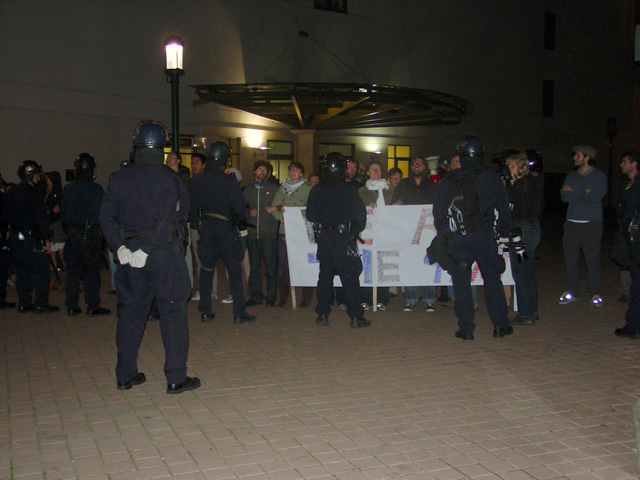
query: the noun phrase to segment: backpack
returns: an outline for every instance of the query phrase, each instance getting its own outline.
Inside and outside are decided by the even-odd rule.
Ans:
[[[479,170],[475,170],[463,176],[455,175],[450,183],[448,193],[448,208],[447,215],[449,222],[449,231],[465,235],[472,232],[488,230],[488,220],[480,210],[478,202],[478,197],[473,184],[479,173]]]

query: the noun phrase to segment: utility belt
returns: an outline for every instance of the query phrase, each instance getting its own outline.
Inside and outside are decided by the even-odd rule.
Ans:
[[[328,226],[324,226],[318,223],[320,231],[333,231],[337,232],[341,234],[346,233],[348,233],[349,229],[349,224],[341,224]]]
[[[122,228],[120,230],[121,239],[125,240],[147,238],[149,237],[151,232],[144,230],[129,230],[127,231]],[[174,228],[170,228],[167,234],[166,242],[171,242],[175,240],[176,236],[176,232]]]
[[[350,235],[350,224],[325,225],[318,223],[313,223],[313,229],[314,237],[317,243],[322,232],[332,231],[337,233],[341,235],[345,234]]]
[[[88,233],[99,232],[100,228],[100,224],[73,224],[63,223],[62,225],[64,233],[71,233],[84,232]]]
[[[210,212],[204,212],[206,213],[201,213],[199,214],[201,223],[203,221],[205,221],[215,219],[223,220],[228,222],[229,220],[230,219],[221,214]]]

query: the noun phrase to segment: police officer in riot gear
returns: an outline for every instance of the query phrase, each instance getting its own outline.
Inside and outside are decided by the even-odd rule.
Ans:
[[[158,122],[144,121],[135,129],[134,140],[136,146],[134,162],[114,174],[110,179],[100,212],[100,224],[109,247],[117,253],[119,263],[116,273],[118,304],[117,344],[118,358],[116,369],[117,385],[118,390],[127,390],[146,381],[145,375],[138,371],[137,362],[138,351],[152,304],[155,300],[160,316],[160,328],[165,351],[164,371],[167,381],[167,394],[177,394],[200,387],[200,380],[196,377],[188,377],[186,363],[188,354],[189,336],[186,312],[186,305],[191,289],[184,255],[180,252],[175,230],[188,219],[189,197],[178,175],[163,163],[164,157],[163,149],[167,141],[166,129]]]
[[[459,328],[454,337],[465,340],[473,340],[475,311],[471,289],[471,269],[475,260],[483,277],[486,307],[494,327],[493,336],[499,338],[513,333],[513,327],[509,325],[507,306],[503,287],[500,277],[505,268],[505,262],[499,253],[493,228],[495,220],[494,209],[499,213],[499,235],[505,243],[510,231],[510,209],[504,184],[497,173],[485,168],[482,159],[484,148],[477,136],[467,136],[457,145],[457,152],[460,156],[461,168],[453,171],[446,176],[439,185],[434,206],[434,222],[439,235],[448,230],[454,233],[450,253],[452,259],[448,270],[452,278],[455,297],[455,312],[458,319]]]
[[[210,322],[214,317],[211,308],[211,295],[213,278],[218,258],[222,257],[228,272],[231,295],[233,299],[233,309],[234,323],[239,324],[256,321],[256,317],[247,313],[240,263],[244,256],[244,249],[240,242],[237,226],[245,214],[246,206],[242,191],[234,176],[224,174],[222,170],[229,162],[231,151],[225,143],[217,141],[209,146],[206,165],[203,173],[193,177],[190,183],[189,190],[191,198],[191,215],[199,218],[200,236],[198,243],[198,255],[201,265],[199,288],[200,295],[199,308],[202,322]]]
[[[314,223],[314,230],[318,247],[317,257],[320,263],[320,270],[317,288],[318,304],[316,308],[318,315],[315,322],[319,325],[327,325],[329,315],[334,298],[333,282],[335,275],[339,275],[343,286],[348,314],[351,319],[350,326],[354,328],[367,327],[371,322],[363,317],[363,308],[359,300],[360,287],[359,278],[362,271],[362,264],[355,239],[366,226],[366,208],[360,199],[356,189],[350,187],[344,180],[347,162],[339,152],[332,152],[323,159],[323,181],[314,187],[309,194],[306,213],[307,220]]]
[[[103,240],[99,224],[99,214],[104,194],[103,188],[94,182],[96,165],[94,157],[88,153],[80,153],[74,161],[75,173],[74,180],[65,186],[62,193],[61,212],[62,224],[66,238],[64,258],[67,269],[66,284],[66,308],[69,316],[75,316],[82,312],[78,305],[80,280],[84,281],[84,293],[88,316],[108,315],[111,311],[100,306],[100,265],[103,258]]]
[[[0,309],[8,309],[16,307],[16,303],[7,301],[6,299],[7,293],[7,283],[12,257],[7,237],[8,233],[8,226],[2,215],[2,209],[3,199],[5,192],[4,182],[2,180],[2,176],[0,173]]]
[[[17,172],[21,182],[7,192],[3,198],[2,212],[3,222],[8,225],[8,241],[17,269],[17,280],[16,285],[19,301],[19,312],[50,313],[58,311],[60,307],[48,305],[49,287],[49,264],[48,260],[50,232],[48,225],[44,199],[37,187],[38,183],[43,180],[41,167],[36,161],[28,160],[20,164]],[[32,290],[36,293],[33,302],[31,294]]]

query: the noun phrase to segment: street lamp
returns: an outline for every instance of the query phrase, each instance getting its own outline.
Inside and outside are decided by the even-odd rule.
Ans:
[[[173,150],[179,153],[180,148],[179,135],[179,77],[184,75],[183,64],[183,43],[179,36],[169,36],[165,42],[165,57],[166,65],[165,72],[167,76],[167,81],[171,83],[172,121]]]

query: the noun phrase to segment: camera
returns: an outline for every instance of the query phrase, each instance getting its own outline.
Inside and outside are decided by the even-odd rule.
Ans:
[[[499,153],[492,156],[491,161],[496,171],[501,177],[505,182],[509,182],[511,179],[511,174],[509,169],[506,163],[506,158],[503,153]]]

